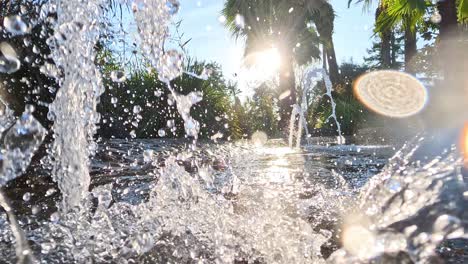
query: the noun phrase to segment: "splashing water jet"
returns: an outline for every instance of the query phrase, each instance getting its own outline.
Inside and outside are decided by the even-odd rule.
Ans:
[[[323,77],[326,89],[326,94],[329,98],[332,106],[332,111],[331,115],[326,119],[327,123],[332,117],[335,121],[335,122],[337,129],[338,134],[337,141],[338,144],[345,144],[345,138],[342,136],[341,125],[338,120],[336,114],[336,104],[334,100],[332,95],[333,87],[331,80],[325,69],[323,69],[322,72]]]
[[[93,63],[96,55],[95,46],[98,40],[101,29],[96,17],[101,17],[102,10],[105,0],[89,1],[83,0],[75,1],[59,1],[57,5],[58,17],[54,30],[56,34],[62,35],[66,38],[53,38],[48,41],[52,52],[52,56],[58,68],[63,68],[63,75],[55,76],[61,88],[58,90],[55,101],[49,106],[49,113],[54,119],[53,129],[55,140],[53,144],[51,155],[53,159],[53,176],[63,194],[62,209],[66,211],[78,205],[83,197],[87,195],[90,182],[89,167],[89,157],[93,155],[96,149],[96,144],[93,138],[100,118],[97,109],[98,98],[104,91],[99,70]]]
[[[190,116],[190,110],[192,106],[202,100],[202,95],[198,92],[192,92],[187,95],[181,95],[173,89],[170,83],[173,79],[177,78],[183,74],[183,57],[181,53],[176,50],[172,50],[164,51],[164,41],[168,33],[168,26],[172,16],[176,14],[179,8],[179,2],[176,0],[165,1],[167,0],[146,0],[143,6],[134,11],[142,43],[143,53],[149,58],[152,65],[158,73],[158,78],[165,83],[172,96],[177,103],[177,109],[184,122],[185,131],[187,136],[192,137],[196,140],[200,129],[200,124]]]

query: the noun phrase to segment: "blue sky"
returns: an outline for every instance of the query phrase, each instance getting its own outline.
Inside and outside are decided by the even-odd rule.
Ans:
[[[182,19],[181,31],[184,32],[185,39],[192,38],[188,46],[189,54],[199,59],[210,61],[215,61],[221,64],[226,75],[231,76],[239,70],[243,53],[242,40],[236,41],[218,20],[223,6],[224,0],[181,0],[181,8],[176,19]],[[367,54],[367,50],[371,45],[371,39],[374,16],[374,11],[364,12],[361,5],[352,5],[350,9],[347,6],[347,0],[330,0],[336,12],[334,39],[337,57],[339,62],[348,61],[351,59],[355,62],[362,62],[362,58]]]

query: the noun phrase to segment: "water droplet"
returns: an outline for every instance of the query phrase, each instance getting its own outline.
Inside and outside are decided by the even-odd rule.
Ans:
[[[131,138],[136,138],[136,131],[134,130],[133,129],[130,133]]]
[[[12,47],[8,43],[4,42],[0,44],[0,72],[6,73],[9,74],[13,73],[19,70],[21,64],[17,57],[16,53]]]
[[[164,82],[168,82],[182,75],[183,71],[183,66],[182,68],[183,61],[183,57],[181,53],[180,53],[176,50],[170,50],[165,53],[164,54],[161,59],[158,66],[159,79]]]
[[[430,20],[431,22],[437,24],[441,22],[442,21],[442,17],[438,11],[437,11],[431,16]]]
[[[44,254],[49,254],[55,247],[55,243],[43,242],[45,243],[41,243],[41,253]]]
[[[31,211],[33,215],[35,215],[39,213],[40,211],[40,207],[36,205],[32,206],[32,207]]]
[[[217,139],[221,139],[224,135],[222,133],[218,132],[217,133],[210,137],[210,139],[216,141]]]
[[[245,20],[243,16],[239,14],[237,14],[235,18],[235,23],[238,28],[243,29],[245,28]]]
[[[32,195],[28,192],[26,192],[25,194],[24,192],[22,199],[23,197],[23,201],[27,201],[26,202],[30,200],[31,196]]]
[[[392,179],[390,179],[387,183],[386,185],[389,191],[393,193],[396,193],[401,191],[402,189],[401,183],[399,181]]]
[[[175,126],[175,122],[172,118],[171,120],[167,120],[166,125],[168,128],[173,128]]]
[[[55,212],[51,214],[50,217],[50,221],[55,223],[59,221],[60,217],[60,216],[59,212]]]
[[[121,71],[112,71],[110,75],[112,81],[118,83],[124,82],[126,79],[126,77],[125,72]]]
[[[159,97],[164,93],[160,90],[156,90],[155,92],[154,90],[154,95],[157,97]]]
[[[29,104],[25,106],[25,111],[28,113],[33,113],[35,110],[35,106],[30,104]]]
[[[142,109],[139,105],[135,105],[133,108],[133,113],[136,114],[140,113]]]
[[[115,104],[119,101],[118,100],[116,97],[112,97],[111,99],[111,103],[114,104]]]
[[[144,162],[148,163],[152,161],[153,160],[154,152],[153,150],[147,149],[149,150],[145,150],[143,154],[144,160]]]
[[[199,75],[200,79],[206,80],[210,78],[209,77],[213,74],[213,69],[209,68],[204,68],[200,76]]]
[[[52,195],[56,192],[56,189],[52,188],[51,188],[47,190],[45,196],[48,197]]]
[[[180,6],[180,4],[178,0],[167,0],[166,5],[167,9],[168,8],[170,15],[174,15],[178,13]]]
[[[218,17],[218,20],[219,22],[224,24],[226,21],[226,17],[222,15]]]
[[[12,33],[14,35],[22,35],[26,34],[29,30],[29,28],[27,24],[23,21],[21,17],[17,15],[13,15],[13,16],[6,17],[4,20],[4,26],[8,32]]]
[[[159,137],[165,137],[166,135],[166,133],[164,129],[159,129],[158,132]]]

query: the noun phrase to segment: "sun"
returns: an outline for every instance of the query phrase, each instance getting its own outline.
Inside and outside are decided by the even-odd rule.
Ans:
[[[271,48],[255,54],[255,62],[254,62],[259,69],[259,70],[263,72],[265,76],[271,76],[279,72],[279,71],[281,64],[281,57],[279,51],[275,48]]]
[[[244,69],[243,78],[250,82],[257,83],[261,83],[267,80],[272,80],[277,76],[280,71],[282,61],[280,53],[277,48],[269,48],[259,51],[251,53],[245,57],[242,64]]]

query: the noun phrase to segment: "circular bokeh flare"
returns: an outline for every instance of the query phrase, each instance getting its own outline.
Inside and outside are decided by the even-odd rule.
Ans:
[[[425,106],[427,99],[427,92],[423,84],[414,77],[408,74],[401,72],[389,70],[380,70],[367,73],[358,78],[354,86],[354,90],[357,97],[366,107],[379,114],[396,118],[402,118],[411,116],[421,111]]]

